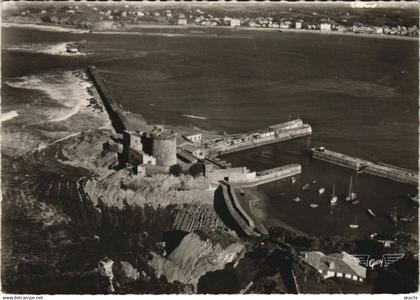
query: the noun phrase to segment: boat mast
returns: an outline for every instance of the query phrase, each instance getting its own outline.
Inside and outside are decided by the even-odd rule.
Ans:
[[[351,176],[349,185],[349,189],[348,196],[350,197],[351,196],[352,186],[352,174]]]
[[[335,185],[334,183],[333,188],[332,197],[336,196],[335,195]]]

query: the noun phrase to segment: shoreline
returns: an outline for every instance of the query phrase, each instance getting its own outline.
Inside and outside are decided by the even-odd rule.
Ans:
[[[404,36],[398,35],[376,34],[372,34],[348,32],[327,31],[304,29],[295,29],[265,28],[243,27],[215,26],[204,26],[192,24],[184,25],[151,24],[150,24],[142,24],[138,25],[128,25],[133,29],[204,29],[221,29],[233,31],[260,31],[284,33],[298,33],[313,34],[328,35],[343,36],[367,38],[388,39],[414,41],[419,41],[419,37]],[[144,35],[144,32],[137,31],[107,30],[91,30],[74,27],[57,25],[52,25],[32,23],[10,23],[6,22],[1,25],[7,28],[11,27],[24,28],[39,30],[59,32],[81,33],[100,34],[121,34],[140,35]],[[200,33],[193,33],[199,36]]]

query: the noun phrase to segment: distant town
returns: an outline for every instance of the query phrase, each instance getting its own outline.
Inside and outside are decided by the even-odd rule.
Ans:
[[[150,6],[131,5],[117,6],[100,4],[82,3],[74,5],[62,5],[61,7],[45,5],[28,6],[18,5],[10,8],[15,11],[8,14],[4,22],[20,22],[66,26],[95,30],[130,30],[142,25],[166,25],[247,28],[271,28],[280,30],[306,30],[328,32],[405,36],[418,37],[418,21],[415,17],[411,18],[402,18],[398,15],[398,11],[386,14],[380,10],[372,11],[368,19],[362,12],[349,8],[344,8],[332,11],[301,7],[288,7],[259,9],[253,10],[252,8],[240,11],[216,8],[211,6],[198,6],[182,7],[162,5]]]

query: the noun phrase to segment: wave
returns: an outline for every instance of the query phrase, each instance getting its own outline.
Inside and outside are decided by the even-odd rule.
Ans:
[[[18,116],[19,114],[15,111],[9,111],[11,112],[2,113],[0,116],[0,122],[4,122],[5,121],[10,120]]]
[[[6,46],[6,50],[22,52],[39,53],[51,55],[74,56],[83,56],[87,54],[80,52],[78,53],[71,53],[67,52],[67,45],[73,42],[62,42],[60,43],[51,44],[41,43],[25,43],[17,45]]]
[[[205,117],[192,115],[184,114],[182,116],[195,119],[200,119],[207,120],[207,118]]]
[[[76,72],[68,71],[58,74],[45,74],[37,76],[34,75],[26,76],[7,81],[6,84],[14,88],[29,89],[40,91],[46,95],[52,100],[56,102],[60,107],[48,108],[44,111],[49,122],[53,122],[64,121],[79,112],[82,108],[86,107],[91,96],[88,91],[88,87],[92,87],[90,83],[78,77]]]
[[[80,33],[88,33],[89,31],[88,29],[72,28],[60,26],[52,25],[35,24],[25,23],[2,23],[2,27],[6,27],[7,28],[11,27],[22,28],[26,28],[34,30],[52,31],[59,32]]]

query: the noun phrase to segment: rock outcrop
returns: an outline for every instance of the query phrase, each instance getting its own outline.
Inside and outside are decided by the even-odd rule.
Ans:
[[[178,281],[187,284],[192,284],[197,292],[197,285],[200,278],[207,273],[223,269],[229,263],[234,263],[239,260],[245,252],[245,246],[239,240],[235,242],[223,246],[218,241],[211,238],[204,238],[195,233],[190,233],[185,236],[177,248],[165,258],[161,256],[154,254],[152,259],[149,263],[155,271],[157,277],[165,276],[169,282]],[[219,234],[218,239],[223,239]]]

